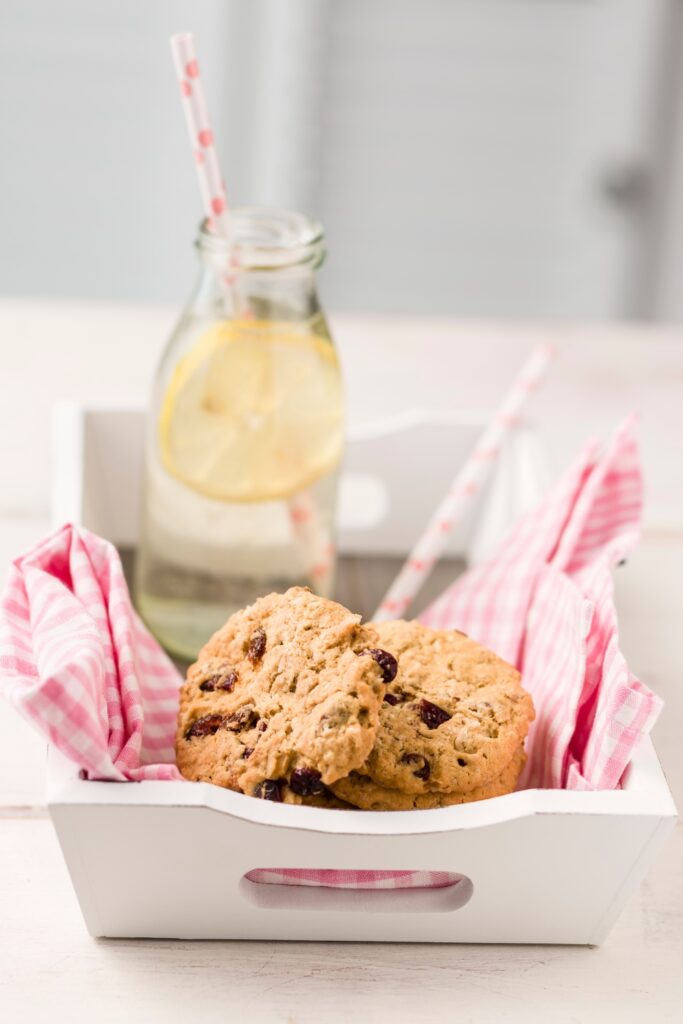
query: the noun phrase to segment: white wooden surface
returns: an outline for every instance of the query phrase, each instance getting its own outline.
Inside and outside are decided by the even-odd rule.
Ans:
[[[680,1020],[683,1003],[683,829],[680,825],[635,898],[631,900],[605,945],[597,950],[556,947],[429,946],[93,941],[85,932],[51,828],[42,808],[44,751],[41,743],[5,704],[0,704],[0,1012],[2,1019],[134,1022],[243,1021],[321,1022],[352,1019],[367,1021],[493,1021],[628,1022]],[[527,345],[538,336],[557,338],[563,353],[562,364],[536,408],[559,465],[588,431],[604,428],[634,403],[642,410],[644,447],[650,482],[646,533],[639,550],[616,577],[623,643],[633,669],[666,698],[667,708],[655,731],[655,742],[679,807],[683,804],[683,756],[679,739],[683,715],[682,662],[678,638],[683,617],[683,461],[680,457],[683,336],[661,331],[609,328],[533,328],[344,318],[337,324],[353,392],[353,417],[362,419],[368,404],[404,406],[407,398],[399,370],[420,363],[420,382],[435,406],[492,404]],[[47,522],[50,402],[58,396],[116,401],[142,398],[150,365],[172,315],[168,311],[104,310],[98,308],[0,304],[0,471],[8,484],[0,494],[0,565],[41,533]],[[188,866],[188,887],[194,871],[221,873],[208,851],[205,861]],[[378,357],[391,388],[379,386],[366,366]]]

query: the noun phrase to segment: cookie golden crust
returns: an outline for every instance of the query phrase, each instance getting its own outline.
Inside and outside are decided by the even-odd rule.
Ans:
[[[521,687],[518,670],[458,631],[434,630],[410,620],[370,624],[378,634],[380,647],[391,651],[398,660],[398,673],[386,689],[376,741],[366,762],[358,771],[383,787],[413,795],[469,793],[499,777],[526,736],[534,711],[530,695]]]
[[[232,616],[201,650],[197,662],[190,667],[181,694],[176,747],[177,766],[187,779],[207,781],[271,800],[298,802],[323,795],[326,786],[363,764],[374,743],[385,686],[382,667],[367,651],[379,648],[376,633],[339,604],[318,597],[304,588],[292,588],[284,594],[271,594]]]
[[[482,786],[476,787],[467,793],[442,793],[410,794],[381,786],[368,777],[355,772],[333,784],[332,789],[335,795],[357,808],[364,810],[387,811],[401,811],[417,809],[432,809],[487,799],[513,792],[526,760],[525,750],[521,746],[514,754],[510,762],[497,778]]]

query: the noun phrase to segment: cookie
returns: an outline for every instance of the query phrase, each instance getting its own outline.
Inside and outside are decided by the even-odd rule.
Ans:
[[[201,650],[197,662],[190,667],[181,694],[176,747],[177,764],[185,778],[210,782],[269,800],[301,802],[324,795],[326,786],[363,764],[372,747],[378,727],[379,710],[386,687],[388,652],[380,651],[376,633],[341,605],[317,596],[304,588],[292,588],[284,594],[270,594],[232,616]]]
[[[509,763],[497,778],[466,793],[442,793],[410,794],[381,786],[368,777],[355,772],[333,784],[332,789],[337,796],[357,808],[364,810],[389,811],[399,811],[417,809],[431,809],[487,799],[509,793],[514,790],[526,760],[524,749],[520,746]]]
[[[294,793],[289,787],[285,787],[284,791],[283,802],[309,806],[327,810],[357,810],[357,807],[343,800],[334,794],[331,789],[325,787],[322,793],[315,795],[302,797]]]
[[[398,660],[398,672],[385,693],[376,742],[365,764],[358,771],[381,786],[409,794],[468,793],[498,778],[524,739],[534,715],[531,697],[521,686],[518,670],[458,631],[430,629],[415,622],[397,621],[375,624],[380,646],[392,652]]]

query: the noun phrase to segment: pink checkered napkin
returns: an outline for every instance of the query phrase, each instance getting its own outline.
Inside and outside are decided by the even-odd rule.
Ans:
[[[619,647],[611,570],[638,542],[642,506],[642,478],[633,417],[622,424],[601,455],[594,444],[589,445],[548,498],[518,524],[491,560],[465,574],[423,613],[422,622],[435,627],[461,629],[521,668],[524,684],[534,698],[537,715],[527,742],[529,759],[521,786],[581,789],[616,789],[639,742],[651,729],[661,709],[661,701],[630,673]]]
[[[450,873],[441,871],[417,871],[317,869],[257,868],[248,872],[245,877],[250,881],[262,884],[277,884],[345,889],[362,889],[369,890],[406,888],[410,889],[451,887],[460,881]]]
[[[178,672],[133,611],[118,554],[112,545],[81,527],[65,526],[12,563],[7,584],[0,600],[0,690],[53,745],[82,769],[88,778],[114,781],[182,778],[174,764],[174,739],[180,681]]]

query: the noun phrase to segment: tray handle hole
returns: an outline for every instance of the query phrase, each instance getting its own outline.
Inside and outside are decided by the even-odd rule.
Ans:
[[[467,904],[473,895],[473,884],[467,876],[457,873],[438,871],[395,871],[331,869],[256,868],[249,871],[240,879],[239,888],[244,898],[253,905],[262,909],[281,910],[395,913],[439,913],[456,911]]]

